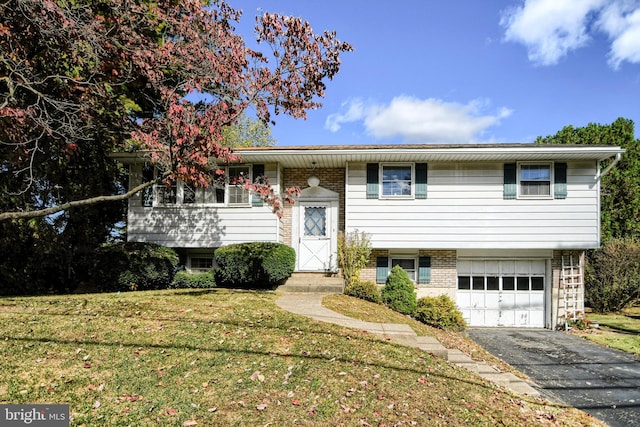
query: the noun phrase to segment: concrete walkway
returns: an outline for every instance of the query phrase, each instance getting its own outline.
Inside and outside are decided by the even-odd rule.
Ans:
[[[417,348],[444,359],[451,363],[469,370],[494,383],[509,389],[515,393],[533,396],[541,395],[532,385],[511,373],[502,373],[486,363],[474,361],[470,357],[458,350],[445,348],[436,338],[428,336],[418,336],[408,325],[402,324],[378,323],[362,321],[339,314],[322,306],[322,299],[328,293],[286,293],[276,300],[277,305],[287,311],[320,321],[334,324],[375,334],[396,343]]]

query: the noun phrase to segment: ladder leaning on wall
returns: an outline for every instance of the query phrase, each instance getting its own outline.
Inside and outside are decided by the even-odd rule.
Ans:
[[[562,255],[561,278],[560,285],[563,293],[565,328],[568,331],[571,327],[570,322],[584,316],[584,292],[583,269],[583,255],[577,255],[572,254],[568,255]]]

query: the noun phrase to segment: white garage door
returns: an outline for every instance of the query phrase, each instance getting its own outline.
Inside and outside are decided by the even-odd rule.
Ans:
[[[457,269],[458,279],[457,304],[469,326],[504,326],[527,327],[544,327],[545,260],[459,260]]]

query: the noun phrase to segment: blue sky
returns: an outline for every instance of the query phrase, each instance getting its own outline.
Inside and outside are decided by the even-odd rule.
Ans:
[[[328,85],[322,108],[309,113],[306,121],[276,115],[272,135],[280,145],[329,145],[423,143],[486,143],[531,142],[538,136],[554,134],[566,125],[581,127],[593,122],[607,124],[621,116],[636,122],[636,135],[640,135],[640,0],[452,0],[448,1],[402,0],[379,2],[368,0],[229,0],[232,6],[244,12],[238,31],[250,38],[255,15],[263,11],[304,17],[316,31],[336,30],[338,38],[354,45],[354,51],[343,55],[341,71]]]

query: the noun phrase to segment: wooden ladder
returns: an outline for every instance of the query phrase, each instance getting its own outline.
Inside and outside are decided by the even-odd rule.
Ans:
[[[583,270],[583,255],[576,256],[572,255],[562,255],[561,280],[560,284],[563,292],[564,308],[565,330],[571,329],[570,324],[571,320],[577,320],[579,316],[582,317],[584,313],[584,293]],[[577,266],[575,262],[577,257]]]

